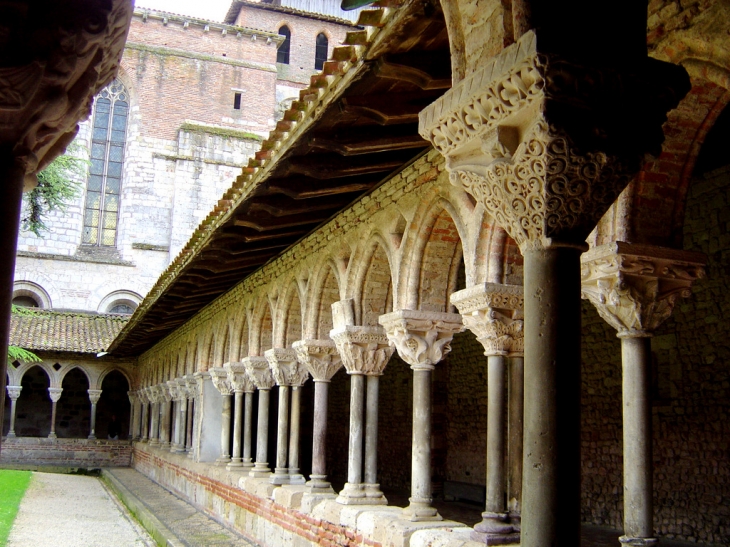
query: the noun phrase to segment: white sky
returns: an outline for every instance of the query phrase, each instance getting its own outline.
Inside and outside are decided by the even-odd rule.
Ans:
[[[222,20],[231,4],[231,0],[135,0],[136,7],[147,8],[179,14],[203,18],[215,21],[222,21]]]

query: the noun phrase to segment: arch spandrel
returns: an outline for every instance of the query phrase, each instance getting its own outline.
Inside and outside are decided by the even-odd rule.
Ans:
[[[293,342],[302,339],[304,326],[302,300],[299,290],[299,284],[293,279],[291,279],[286,290],[282,295],[279,301],[280,305],[277,315],[277,325],[275,326],[276,338],[274,341],[275,347],[280,347],[291,348]]]
[[[310,314],[307,323],[307,331],[304,337],[314,339],[328,339],[330,330],[332,330],[332,315],[331,304],[341,299],[341,286],[340,281],[344,276],[346,270],[342,269],[344,265],[331,259],[324,262],[321,268],[316,272],[316,276],[311,285],[309,303]]]

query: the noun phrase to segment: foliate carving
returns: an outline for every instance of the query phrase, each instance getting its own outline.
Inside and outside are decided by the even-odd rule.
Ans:
[[[348,374],[382,375],[394,351],[383,328],[375,326],[363,326],[345,325],[330,331],[330,337],[334,342],[343,364]]]
[[[139,400],[142,405],[148,404],[149,402],[148,396],[145,388],[141,388],[137,391],[137,395]]]
[[[166,382],[167,386],[167,389],[170,395],[171,400],[176,401],[180,401],[181,395],[179,385],[176,380],[170,380]]]
[[[267,350],[264,354],[268,362],[277,385],[282,386],[300,386],[304,384],[308,378],[308,373],[306,369],[297,359],[296,352],[292,349],[278,348]]]
[[[458,309],[467,328],[474,333],[485,349],[485,355],[522,355],[524,351],[524,326],[523,313],[524,303],[523,290],[521,286],[485,283],[451,294],[451,301]]]
[[[191,395],[187,383],[184,377],[182,377],[175,380],[178,386],[179,396],[181,400],[184,400],[192,396]]]
[[[271,389],[275,384],[273,376],[266,357],[256,356],[243,358],[243,362],[246,372],[251,380],[258,389]]]
[[[213,384],[219,392],[223,395],[231,395],[233,391],[231,384],[228,379],[228,372],[224,368],[220,367],[214,367],[209,370]]]
[[[159,401],[160,403],[167,402],[169,403],[172,399],[172,394],[170,390],[170,386],[166,383],[163,383],[158,386]]]
[[[13,386],[8,385],[6,388],[8,395],[11,400],[17,400],[19,397],[22,390],[22,386]]]
[[[50,388],[49,386],[48,390],[50,398],[52,402],[57,403],[59,400],[62,394],[63,390],[62,388]]]
[[[247,374],[245,366],[242,362],[232,362],[224,364],[224,367],[228,375],[228,380],[231,385],[234,392],[253,392],[255,388],[253,383]]]
[[[582,297],[591,301],[603,319],[618,331],[619,336],[650,336],[655,329],[670,316],[678,297],[686,298],[691,295],[691,285],[697,279],[704,277],[705,255],[701,253],[675,250],[643,245],[634,245],[622,242],[617,242],[592,249],[581,257]]]
[[[518,243],[523,251],[549,246],[554,239],[575,243],[581,243],[641,165],[645,152],[659,152],[663,136],[661,128],[667,114],[689,90],[689,80],[682,69],[645,58],[641,69],[631,72],[580,65],[554,55],[540,53],[535,32],[528,32],[516,43],[504,50],[420,113],[419,132],[447,158],[447,168],[451,173],[451,182],[472,194]]]
[[[400,310],[379,317],[379,321],[385,329],[390,344],[396,348],[400,357],[415,370],[432,370],[451,350],[450,343],[454,334],[464,330],[462,319],[459,314],[405,310]]]
[[[89,399],[92,404],[96,404],[99,402],[101,394],[102,394],[102,390],[92,389],[88,389],[90,390],[87,390],[89,397]]]
[[[294,342],[292,346],[296,354],[298,360],[309,372],[315,381],[325,382],[329,382],[334,375],[342,366],[342,360],[333,341],[331,340],[300,340]]]
[[[194,375],[187,375],[183,377],[186,383],[188,391],[189,397],[197,399],[199,397],[200,391],[198,383]]]

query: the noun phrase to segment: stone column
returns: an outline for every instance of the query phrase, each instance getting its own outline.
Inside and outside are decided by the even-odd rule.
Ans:
[[[185,378],[178,378],[177,380],[179,397],[180,397],[178,413],[179,425],[176,438],[176,452],[183,453],[187,451],[186,436],[187,438],[188,406],[188,400],[190,396],[189,390]]]
[[[169,451],[170,445],[171,411],[170,407],[173,396],[170,385],[166,382],[160,384],[160,402],[161,406],[160,423],[160,447]]]
[[[268,362],[265,357],[255,356],[243,358],[243,362],[247,373],[252,382],[259,390],[257,431],[256,442],[256,461],[248,476],[259,478],[268,478],[271,472],[268,466],[268,452],[267,448],[268,438],[269,402],[269,391],[275,384]]]
[[[454,334],[464,330],[461,317],[457,314],[406,310],[400,310],[380,316],[379,321],[384,327],[390,344],[396,348],[400,357],[409,364],[414,372],[413,397],[412,475],[410,505],[404,511],[404,516],[412,521],[441,520],[442,518],[431,504],[431,374],[437,363],[441,361],[450,350],[450,343]]]
[[[140,411],[138,408],[139,397],[137,391],[128,391],[128,396],[130,403],[130,412],[129,435],[129,440],[139,440],[139,429]]]
[[[351,376],[350,401],[350,429],[348,459],[348,476],[346,484],[337,499],[338,503],[349,504],[381,505],[388,504],[377,483],[377,423],[365,423],[366,413],[365,403],[366,389],[366,378],[370,376],[377,377],[382,374],[394,351],[389,344],[383,328],[375,326],[357,326],[350,324],[352,313],[352,300],[344,300],[333,304],[333,312],[335,327],[330,333],[347,373]],[[368,414],[371,420],[377,417],[377,398],[370,392]],[[366,445],[366,454],[363,458],[363,436],[367,432],[370,441]],[[367,482],[363,482],[363,466],[366,461],[370,465],[366,465]]]
[[[7,438],[16,438],[15,429],[15,424],[16,410],[17,400],[19,397],[22,390],[22,386],[6,386],[7,392],[11,402],[9,430]]]
[[[653,527],[653,480],[650,379],[651,361],[650,336],[671,315],[678,297],[690,297],[692,282],[704,276],[705,254],[620,242],[616,242],[589,250],[582,258],[582,294],[595,306],[602,318],[617,330],[622,345],[623,389],[624,509],[624,535],[619,539],[622,544],[636,546],[653,545],[657,543]]]
[[[644,162],[646,152],[659,154],[663,137],[661,126],[667,114],[690,89],[688,76],[681,67],[648,59],[641,34],[633,35],[640,47],[626,51],[612,69],[592,62],[591,54],[574,58],[562,57],[557,50],[545,50],[544,27],[539,35],[530,30],[494,57],[474,60],[479,65],[419,115],[419,131],[445,158],[451,182],[471,195],[518,244],[524,257],[525,332],[524,449],[521,547],[572,546],[580,543],[580,256],[586,248],[585,239]],[[627,19],[625,31],[644,28],[643,22]],[[586,48],[576,42],[575,52]]]
[[[308,377],[306,369],[297,360],[296,353],[293,349],[273,348],[264,353],[271,369],[273,377],[279,387],[279,406],[277,436],[277,459],[274,474],[270,479],[273,484],[291,484],[292,477],[298,484],[304,484],[304,478],[298,474],[298,468],[292,476],[287,465],[288,460],[289,424],[289,391],[294,387],[301,386]],[[298,445],[296,451],[296,458],[298,466]]]
[[[48,389],[50,398],[52,403],[51,429],[48,438],[57,438],[55,431],[56,414],[57,408],[57,403],[61,396],[63,389],[61,388],[53,388],[49,387]]]
[[[243,441],[242,464],[244,468],[249,470],[253,467],[252,454],[252,428],[253,406],[253,398],[255,386],[250,381],[250,388],[244,391],[245,395],[245,406],[243,432]]]
[[[143,442],[147,442],[149,437],[149,400],[147,388],[142,388],[138,391],[141,403],[141,406],[140,441]]]
[[[244,393],[250,394],[254,388],[253,384],[247,374],[243,363],[236,362],[234,363],[228,363],[224,365],[228,375],[228,380],[233,390],[235,399],[234,406],[233,447],[231,461],[228,465],[228,469],[240,468],[244,467],[241,448],[243,417],[243,397]],[[252,410],[249,397],[247,400],[248,404],[246,410],[248,414],[247,418],[248,428],[248,453],[246,457],[250,465],[250,451],[251,447],[250,438],[250,427],[251,423],[250,414]]]
[[[167,384],[171,399],[171,404],[168,410],[170,413],[170,437],[169,450],[174,453],[178,451],[178,443],[177,445],[180,424],[179,423],[180,392],[179,385],[176,380],[169,380]]]
[[[87,439],[96,439],[95,432],[96,419],[96,415],[97,405],[103,390],[90,389],[86,391],[88,392],[89,398],[91,404],[90,423],[90,433]]]
[[[189,458],[194,458],[194,432],[195,414],[199,399],[199,393],[198,382],[194,375],[186,375],[184,378],[187,386],[188,394],[188,419],[186,437],[186,449]]]
[[[486,481],[487,485],[486,506],[480,523],[474,526],[471,539],[490,545],[517,544],[519,540],[518,529],[511,522],[505,502],[506,478],[505,464],[507,453],[505,444],[507,420],[506,387],[506,360],[508,355],[521,356],[523,351],[523,318],[522,311],[524,304],[522,287],[489,283],[485,283],[451,294],[451,301],[458,309],[467,328],[474,333],[484,348],[488,360],[487,455]]]
[[[329,340],[299,340],[292,344],[299,361],[313,377],[314,383],[314,410],[312,472],[309,481],[306,483],[309,493],[327,494],[335,493],[327,480],[326,461],[326,448],[328,387],[332,377],[343,365],[333,341]]]
[[[231,413],[231,396],[233,392],[232,386],[228,379],[228,372],[221,367],[210,368],[211,377],[213,384],[223,397],[222,402],[221,436],[220,434],[221,450],[220,455],[216,460],[216,465],[226,465],[231,462],[230,451]]]
[[[152,446],[159,446],[160,443],[159,438],[160,404],[161,397],[159,385],[157,385],[148,387],[148,396],[151,405],[150,412],[151,415],[150,420],[149,445]]]

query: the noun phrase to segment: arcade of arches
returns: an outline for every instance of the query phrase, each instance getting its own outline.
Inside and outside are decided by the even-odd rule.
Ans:
[[[319,545],[467,546],[520,543],[523,547],[577,546],[581,521],[620,527],[624,545],[655,545],[658,537],[676,537],[710,545],[730,543],[729,376],[727,263],[730,256],[730,163],[723,145],[730,138],[726,3],[652,1],[650,5],[624,0],[605,5],[552,2],[549,14],[534,1],[443,1],[440,6],[414,0],[362,12],[366,30],[353,32],[301,97],[111,345],[110,354],[137,359],[130,396],[134,467],[253,539],[267,545]],[[338,192],[348,197],[335,215],[229,286],[225,274],[245,266],[249,241],[265,240],[305,222],[307,191],[335,202]],[[383,164],[400,166],[357,200],[330,179],[337,168],[352,180],[374,167],[356,158],[376,148]],[[469,522],[451,521],[434,507],[434,497],[478,500],[482,515]],[[452,78],[447,92],[423,57],[447,34]],[[397,156],[413,142],[402,126],[390,136],[380,131],[405,119],[414,127],[417,115],[419,134],[433,145],[400,165]],[[359,131],[363,118],[379,121],[360,132],[370,140],[351,142],[335,132],[322,139],[331,110]],[[290,215],[255,192],[279,192],[293,173],[316,187],[285,187]],[[422,104],[402,102],[406,85],[444,92]],[[378,91],[394,89],[391,103],[365,93],[365,70],[378,74]],[[423,20],[444,33],[408,33]],[[332,161],[331,171],[315,169],[317,158]],[[418,54],[396,48],[423,44]],[[228,263],[215,262],[224,247]],[[350,87],[358,92],[339,101]]]

